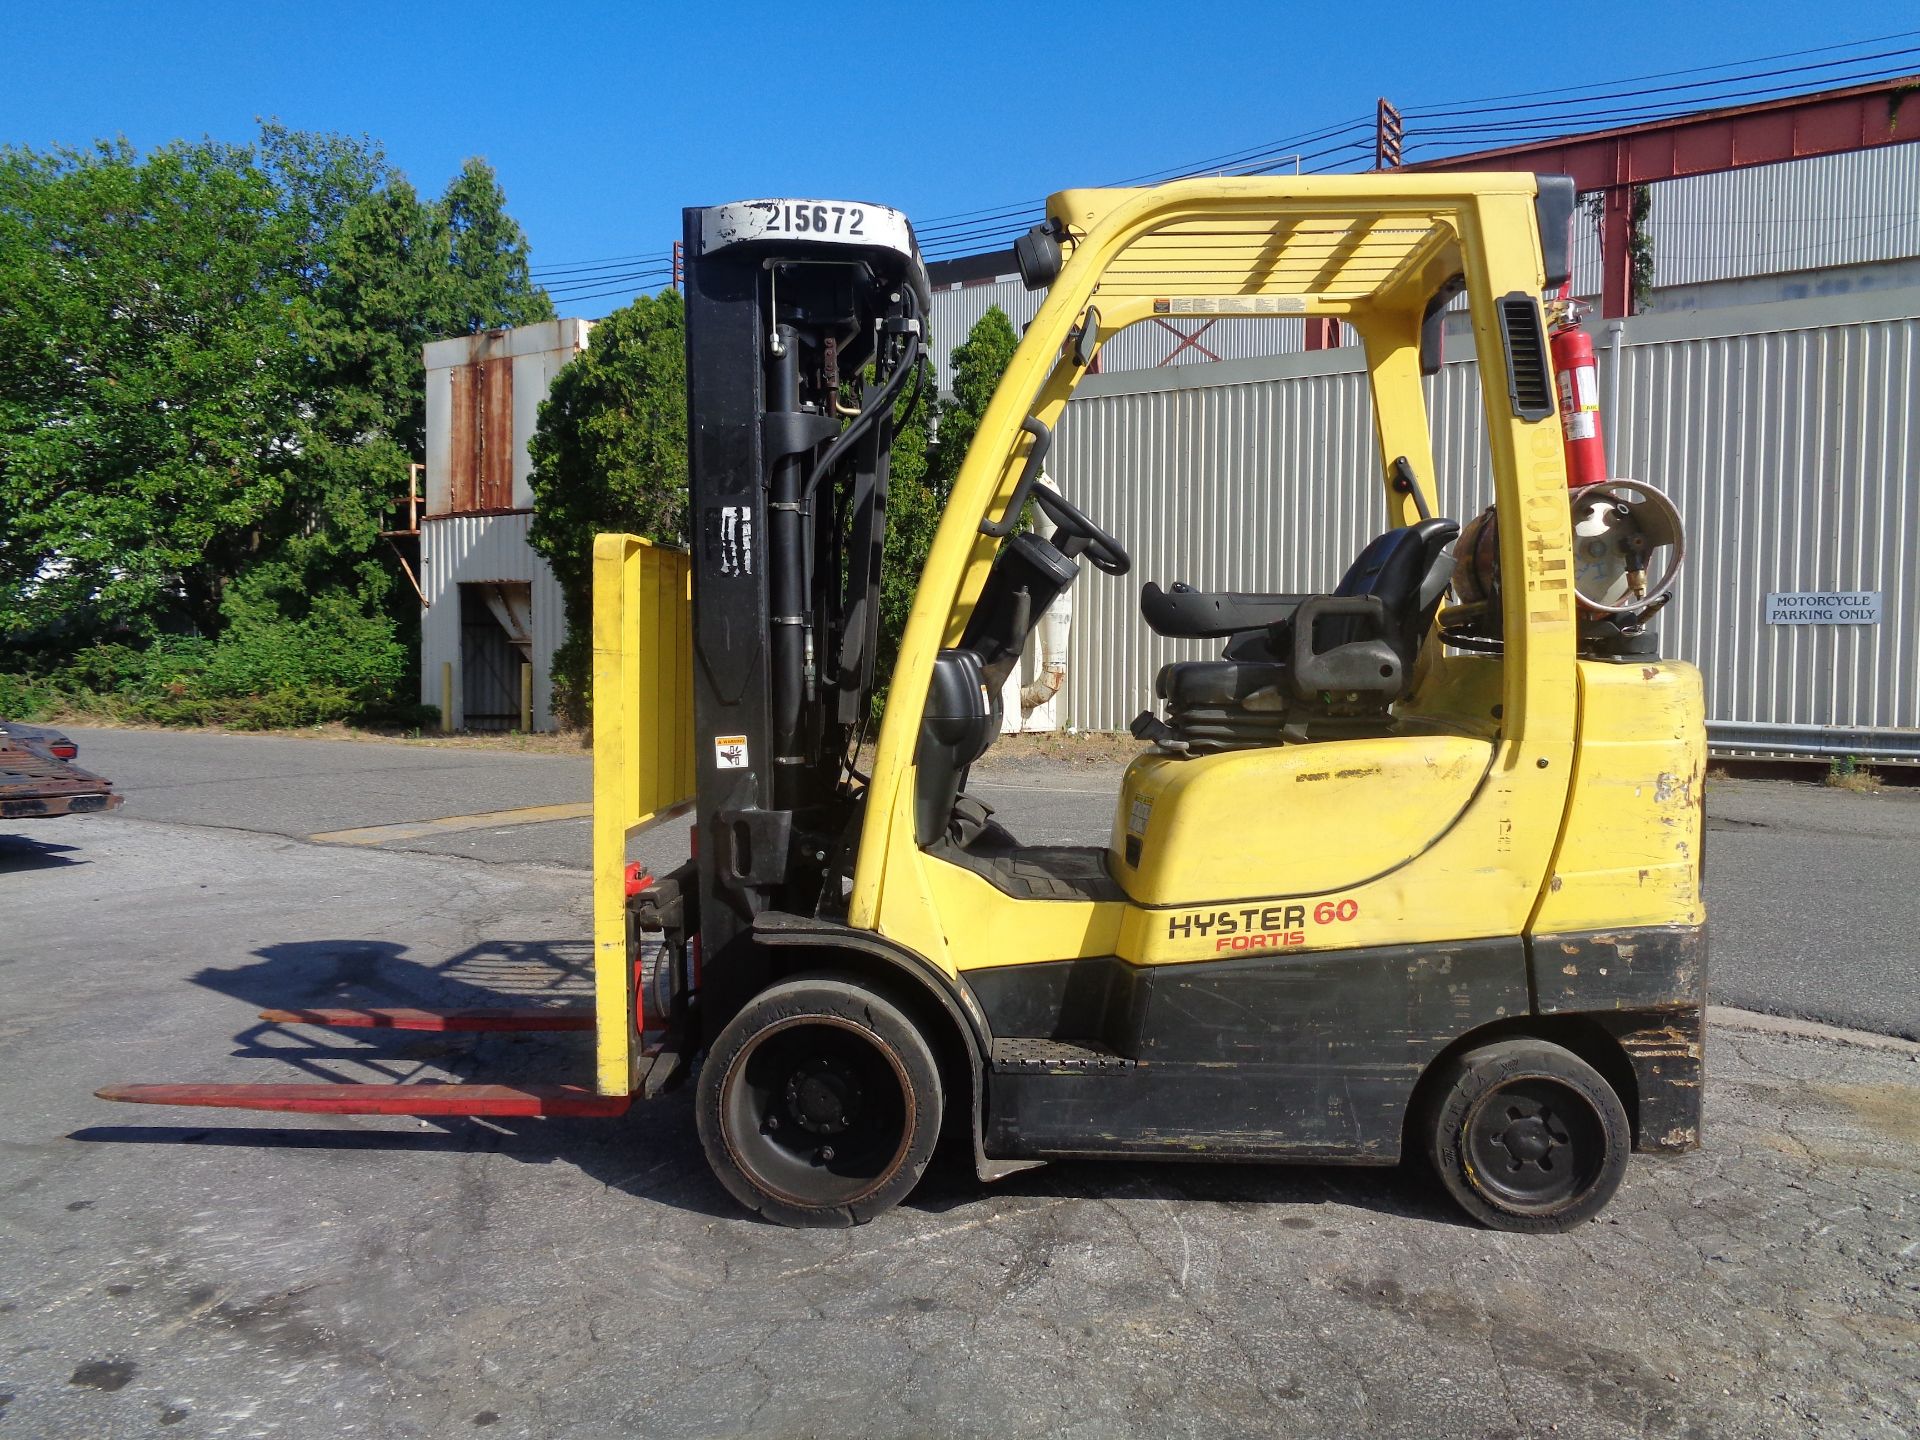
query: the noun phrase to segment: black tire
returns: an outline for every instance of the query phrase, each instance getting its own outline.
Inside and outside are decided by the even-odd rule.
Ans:
[[[702,1065],[695,1111],[702,1144],[718,1178],[740,1202],[770,1220],[796,1227],[843,1227],[865,1222],[902,1201],[915,1187],[932,1156],[941,1127],[943,1095],[936,1058],[924,1034],[900,1008],[856,980],[812,974],[777,983],[753,998],[725,1028]]]
[[[1524,1233],[1563,1232],[1595,1216],[1613,1196],[1623,1178],[1631,1149],[1630,1124],[1620,1097],[1594,1067],[1560,1045],[1519,1037],[1490,1044],[1455,1057],[1436,1075],[1424,1124],[1427,1156],[1446,1189],[1467,1213],[1492,1229]]]

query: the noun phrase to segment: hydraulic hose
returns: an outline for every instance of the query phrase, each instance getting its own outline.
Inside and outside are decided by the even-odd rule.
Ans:
[[[835,439],[809,476],[803,495],[803,500],[810,500],[821,479],[830,472],[833,466],[893,403],[910,374],[917,373],[922,338],[918,332],[910,332],[905,353],[875,396]],[[902,290],[903,305],[909,319],[919,319],[911,288]]]

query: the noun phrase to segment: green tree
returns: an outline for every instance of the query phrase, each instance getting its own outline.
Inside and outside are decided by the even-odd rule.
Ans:
[[[115,627],[148,638],[173,624],[217,628],[224,582],[248,555],[263,519],[280,502],[297,455],[288,423],[302,385],[293,318],[300,294],[285,259],[293,239],[276,188],[245,149],[205,142],[172,145],[141,159],[124,143],[42,154],[20,149],[0,150],[0,423],[0,634],[18,635],[51,624],[84,631]]]
[[[0,147],[0,474],[0,645],[47,667],[88,639],[112,635],[170,665],[155,639],[177,633],[233,648],[194,672],[231,687],[253,673],[293,686],[288,667],[325,662],[354,696],[403,683],[416,613],[378,537],[423,440],[422,344],[443,335],[551,318],[551,303],[529,276],[526,242],[488,168],[470,160],[438,199],[423,201],[370,140],[265,127],[252,146],[183,141],[140,156],[124,142],[48,152]],[[130,664],[119,652],[105,671],[124,677]]]
[[[565,598],[569,637],[554,659],[556,706],[576,724],[586,718],[591,617],[591,552],[595,534],[621,531],[668,543],[684,543],[687,524],[687,441],[684,305],[677,290],[640,298],[596,323],[588,348],[559,372],[541,409],[530,447],[535,504],[530,541],[552,566]]]
[[[965,341],[951,352],[952,394],[940,407],[935,472],[945,494],[951,487],[979,429],[980,422],[1020,341],[1008,316],[997,306],[991,306],[972,327]]]
[[[299,336],[311,399],[298,417],[299,461],[260,558],[237,584],[235,602],[256,613],[302,616],[315,598],[348,599],[365,615],[383,615],[410,646],[418,617],[412,592],[399,583],[380,536],[404,487],[407,463],[424,454],[424,343],[437,338],[553,318],[550,300],[528,277],[528,245],[488,167],[471,159],[438,201],[423,201],[405,177],[387,169],[378,151],[332,137],[297,136],[299,164],[288,171],[311,197],[302,214],[316,222],[298,263],[309,289]]]

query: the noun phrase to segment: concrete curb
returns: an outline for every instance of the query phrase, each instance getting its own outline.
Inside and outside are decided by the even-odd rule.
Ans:
[[[1793,1038],[1821,1040],[1826,1042],[1904,1054],[1920,1062],[1920,1043],[1903,1038],[1794,1018],[1721,1006],[1709,1005],[1707,1013],[1709,1026]]]

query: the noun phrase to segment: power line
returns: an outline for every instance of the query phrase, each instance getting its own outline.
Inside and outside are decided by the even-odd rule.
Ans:
[[[529,267],[536,272],[617,263],[623,261],[649,260],[657,258],[660,252],[656,250],[640,254],[581,261],[552,262],[548,264]]]
[[[1407,149],[1458,155],[1485,148],[1495,148],[1591,133],[1595,129],[1611,129],[1700,113],[1699,103],[1684,103],[1556,117],[1415,130],[1409,126]],[[1722,100],[1786,98],[1793,93],[1768,90],[1718,96]],[[1868,77],[1859,77],[1862,81],[1896,79],[1907,72],[1895,70]],[[1597,125],[1578,122],[1597,121]]]
[[[1442,101],[1427,109],[1485,105],[1498,101],[1532,98],[1545,95],[1576,95],[1582,91],[1708,72],[1807,56],[1891,41],[1920,37],[1920,31],[1907,31],[1818,47],[1723,62],[1712,65],[1686,68],[1595,82],[1585,85],[1556,87],[1529,92],[1519,92],[1470,100]],[[1408,109],[1405,114],[1424,113]]]
[[[628,286],[583,294],[577,294],[558,297],[569,304],[578,304],[597,299],[621,296],[630,296],[648,288],[658,289],[658,282],[653,286]]]
[[[1752,89],[1722,91],[1712,95],[1650,102],[1645,105],[1584,110],[1555,115],[1542,114],[1459,125],[1422,126],[1409,125],[1409,132],[1427,136],[1452,135],[1500,134],[1524,129],[1543,130],[1590,121],[1602,122],[1604,129],[1642,119],[1655,119],[1695,113],[1727,101],[1783,98],[1803,92],[1778,86],[1765,86]],[[1838,78],[1860,83],[1899,78],[1912,68],[1904,65]],[[1905,53],[1920,55],[1920,48]]]
[[[550,291],[555,290],[559,291],[589,288],[620,280],[645,278],[655,275],[671,274],[671,264],[662,264],[653,266],[633,268],[623,271],[576,280],[561,282],[547,286]]]
[[[1859,67],[1920,56],[1920,45],[1860,53],[1865,47],[1920,38],[1918,29],[1856,40],[1630,77],[1405,108],[1407,149],[1458,154],[1485,147],[1530,142],[1592,128],[1608,128],[1677,116],[1729,101],[1780,98],[1806,91],[1789,79],[1832,71],[1817,83],[1824,88],[1898,78],[1908,66],[1860,71]],[[1121,186],[1162,182],[1213,174],[1244,176],[1268,174],[1291,163],[1305,174],[1333,173],[1351,166],[1351,156],[1371,151],[1373,119],[1369,114],[1182,166],[1164,167],[1109,184]],[[1044,201],[989,206],[935,217],[915,230],[925,256],[933,261],[1003,249],[1044,212]],[[531,267],[536,279],[555,279],[552,291],[574,301],[630,291],[578,292],[590,287],[671,274],[670,264],[623,272],[618,267],[651,255]],[[1804,59],[1809,62],[1756,71],[1753,66]],[[1660,79],[1682,82],[1645,88],[1625,88]],[[1786,83],[1739,89],[1765,79]],[[1457,120],[1453,125],[1418,124],[1435,120]],[[1808,58],[1856,51],[1831,59]],[[1612,101],[1638,102],[1609,108]]]
[[[1409,133],[1424,137],[1447,136],[1495,136],[1530,130],[1540,134],[1573,133],[1590,129],[1586,124],[1576,125],[1576,132],[1565,129],[1572,122],[1603,121],[1603,128],[1699,113],[1700,101],[1671,101],[1642,106],[1579,112],[1566,115],[1495,121],[1467,125],[1423,127],[1416,131],[1409,127]],[[1769,88],[1727,93],[1713,98],[1722,100],[1780,98],[1782,92]],[[1907,71],[1903,67],[1860,78],[1863,82],[1898,78]]]
[[[1724,76],[1674,85],[1629,89],[1538,102],[1528,105],[1487,105],[1458,109],[1408,109],[1402,113],[1408,118],[1443,119],[1478,114],[1492,114],[1519,111],[1541,111],[1588,104],[1613,99],[1628,99],[1666,93],[1711,89],[1747,81],[1860,65],[1871,61],[1920,54],[1920,48],[1912,46],[1812,64]],[[1699,104],[1698,99],[1684,103]]]
[[[590,278],[594,273],[630,266],[637,261],[651,261],[664,263],[657,252],[649,255],[627,257],[605,261],[567,267],[540,267],[529,271],[537,277],[562,277],[576,275]]]

